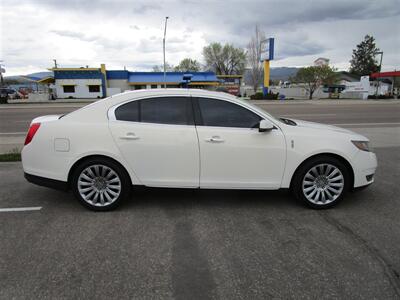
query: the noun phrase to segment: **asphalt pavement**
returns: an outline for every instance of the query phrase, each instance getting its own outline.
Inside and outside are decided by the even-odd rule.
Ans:
[[[269,112],[290,117],[334,124],[365,132],[372,137],[379,163],[374,185],[364,190],[348,194],[346,199],[335,208],[323,211],[310,210],[296,201],[285,191],[246,191],[159,189],[138,189],[117,211],[96,214],[81,207],[71,194],[32,185],[24,180],[20,162],[0,164],[0,299],[273,299],[400,299],[400,186],[397,181],[400,176],[400,123],[399,104],[350,104],[265,104]],[[1,119],[6,116],[8,125],[1,122],[0,133],[22,130],[23,125],[12,120],[26,121],[36,115],[61,112],[61,108],[27,109],[6,113],[0,108]],[[4,211],[5,208],[30,208],[26,211]]]

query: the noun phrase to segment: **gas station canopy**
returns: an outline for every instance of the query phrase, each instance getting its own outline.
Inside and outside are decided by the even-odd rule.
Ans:
[[[376,78],[389,77],[400,77],[400,71],[391,71],[389,72],[381,72],[373,73],[369,76],[372,78]]]

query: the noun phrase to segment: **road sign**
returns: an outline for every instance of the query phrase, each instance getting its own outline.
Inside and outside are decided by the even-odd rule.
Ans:
[[[269,61],[274,59],[274,38],[269,38],[264,40],[260,42],[261,52],[261,61],[265,61],[267,60]]]
[[[264,96],[267,95],[269,87],[270,73],[270,61],[274,59],[274,38],[269,38],[264,40],[260,42],[261,51],[261,55],[260,59],[263,63],[264,71],[264,75],[263,92]]]

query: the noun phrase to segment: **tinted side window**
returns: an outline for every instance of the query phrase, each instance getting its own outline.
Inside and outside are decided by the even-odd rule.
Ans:
[[[232,127],[241,128],[253,128],[257,127],[261,119],[261,117],[247,109],[236,104],[232,103],[222,100],[211,99],[205,98],[198,98],[199,107],[204,127],[205,126]]]
[[[181,97],[162,97],[158,98],[153,98],[140,100],[140,118],[141,122],[153,123],[166,124],[175,124],[182,125],[193,124],[192,110],[191,103],[189,98]]]
[[[125,104],[118,107],[115,111],[115,116],[117,120],[125,121],[138,122],[139,122],[139,101],[132,101],[130,102]]]

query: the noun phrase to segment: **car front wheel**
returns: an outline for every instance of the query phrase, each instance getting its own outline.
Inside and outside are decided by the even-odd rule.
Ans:
[[[313,208],[320,209],[332,207],[342,200],[348,189],[349,185],[349,177],[347,168],[341,161],[333,157],[319,157],[306,162],[296,173],[294,180],[293,193],[294,191],[296,197],[301,200],[309,206]]]
[[[80,164],[73,173],[72,182],[72,188],[75,196],[80,202],[83,205],[91,210],[100,211],[112,210],[118,206],[122,200],[128,196],[130,191],[130,185],[128,176],[125,171],[116,163],[111,160],[95,159],[90,159]]]

